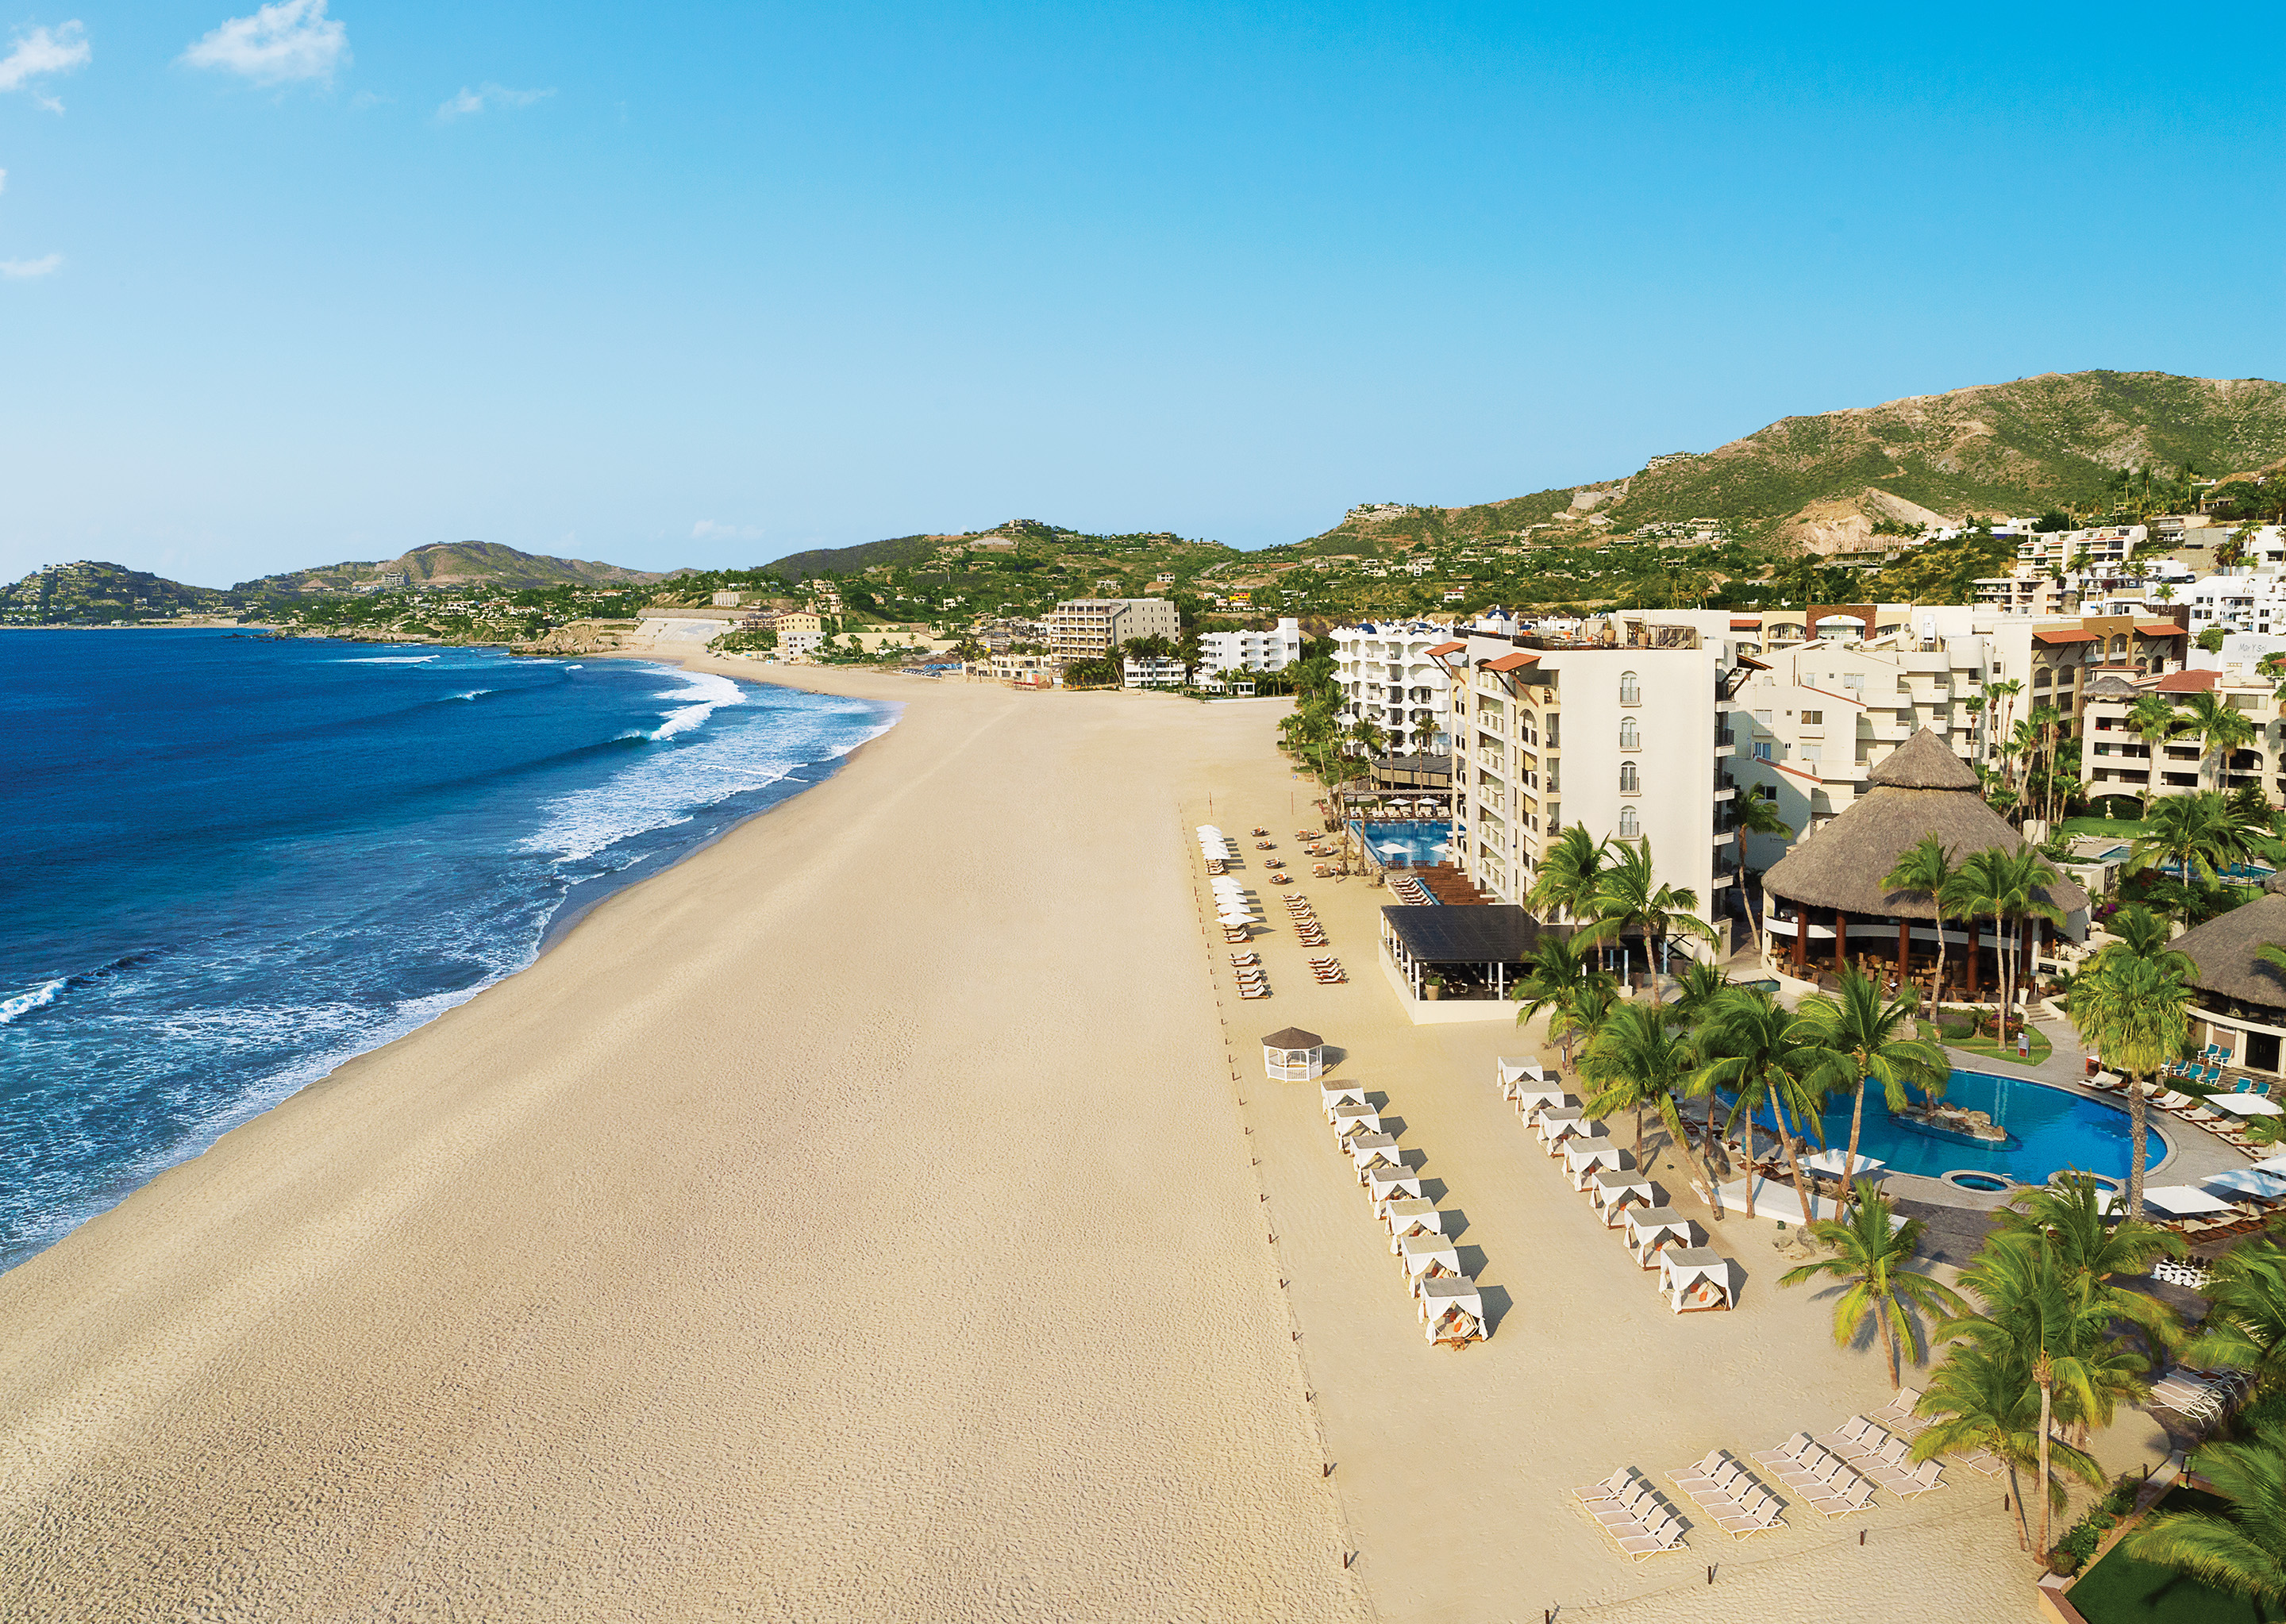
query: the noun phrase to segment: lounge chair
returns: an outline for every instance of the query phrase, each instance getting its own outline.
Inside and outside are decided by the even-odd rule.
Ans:
[[[1862,1447],[1869,1447],[1869,1440],[1877,1440],[1887,1436],[1879,1426],[1864,1415],[1852,1415],[1833,1432],[1817,1436],[1817,1440],[1822,1446],[1846,1455]]]
[[[1754,1454],[1752,1458],[1758,1463],[1777,1468],[1797,1468],[1804,1448],[1816,1448],[1815,1440],[1807,1432],[1797,1432],[1772,1449]]]
[[[1656,1525],[1646,1524],[1636,1533],[1617,1536],[1621,1550],[1638,1562],[1651,1556],[1685,1548],[1682,1524],[1670,1516]]]
[[[1870,1481],[1852,1475],[1846,1487],[1838,1487],[1826,1494],[1805,1494],[1804,1499],[1812,1508],[1829,1517],[1846,1515],[1867,1508],[1872,1502],[1874,1486]]]

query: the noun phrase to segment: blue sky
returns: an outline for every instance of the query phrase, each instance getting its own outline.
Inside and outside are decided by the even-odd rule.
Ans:
[[[1162,528],[1252,546],[1312,534],[1364,499],[1463,503],[1624,473],[1659,451],[1707,448],[1780,416],[2084,367],[2286,376],[2286,280],[2275,249],[2286,150],[2267,72],[2286,35],[2280,8],[1759,8],[1740,12],[1406,5],[493,5],[91,2],[0,14],[0,575],[91,556],[207,584],[465,536],[644,566],[756,563],[802,548],[1030,516],[1094,530]]]

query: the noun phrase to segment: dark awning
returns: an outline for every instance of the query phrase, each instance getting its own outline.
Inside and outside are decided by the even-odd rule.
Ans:
[[[1544,927],[1522,907],[1512,904],[1479,905],[1391,906],[1383,909],[1384,919],[1411,958],[1423,963],[1481,964],[1520,961],[1529,957],[1542,930],[1551,928],[1566,934],[1563,927]]]

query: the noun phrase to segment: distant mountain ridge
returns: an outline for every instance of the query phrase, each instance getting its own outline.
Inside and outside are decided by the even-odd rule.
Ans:
[[[1567,514],[1599,513],[1613,531],[1715,518],[1745,533],[1829,547],[1869,535],[1876,523],[2043,511],[2101,501],[2114,474],[2145,465],[2221,476],[2265,469],[2286,457],[2286,383],[2259,379],[2215,380],[2156,373],[2089,372],[2050,374],[1782,420],[1705,453],[1665,453],[1631,475],[1488,503],[1454,508],[1384,506],[1353,510],[1333,528],[1297,545],[1304,552],[1384,554],[1439,541],[1509,535]]]
[[[240,606],[234,595],[210,588],[190,586],[112,563],[81,561],[37,570],[17,581],[0,586],[0,623],[27,625],[98,625],[172,619],[185,616],[234,616]]]
[[[515,588],[537,588],[574,584],[652,584],[690,572],[684,570],[660,572],[637,571],[609,564],[529,554],[502,544],[475,540],[427,544],[387,561],[344,563],[281,573],[240,583],[232,590],[246,595],[372,591],[400,575],[405,587],[485,584]]]

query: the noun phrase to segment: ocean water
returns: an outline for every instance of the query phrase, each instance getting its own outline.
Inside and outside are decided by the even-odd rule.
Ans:
[[[532,961],[548,936],[594,902],[829,775],[847,752],[892,725],[895,707],[761,687],[631,660],[539,661],[478,650],[422,650],[198,631],[0,633],[0,714],[9,719],[0,807],[9,852],[0,876],[0,1266],[9,1266],[351,1056],[386,1043]]]

